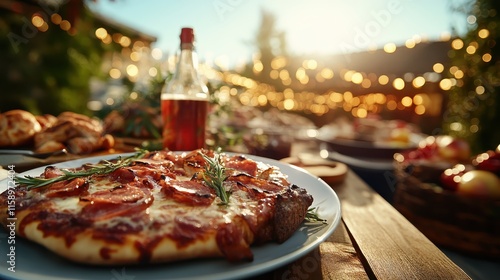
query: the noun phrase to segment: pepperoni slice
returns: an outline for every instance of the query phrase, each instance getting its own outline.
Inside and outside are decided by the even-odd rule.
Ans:
[[[135,173],[132,169],[128,168],[118,168],[118,169],[112,172],[108,175],[111,180],[123,184],[129,183],[134,181],[136,177]]]
[[[54,166],[47,166],[41,176],[48,179],[48,178],[52,178],[64,175],[64,174],[61,169],[58,168]]]
[[[133,187],[125,185],[106,190],[96,192],[86,196],[81,197],[80,200],[89,202],[84,206],[81,213],[82,218],[96,221],[108,219],[118,216],[129,216],[143,211],[153,203],[153,197],[149,190],[143,188]]]
[[[101,203],[103,202],[119,204],[120,203],[133,203],[143,199],[146,195],[143,190],[139,189],[140,188],[133,187],[126,185],[122,185],[124,186],[119,186],[105,190],[95,192],[86,196],[82,196],[80,199],[84,201],[88,201],[92,203]]]
[[[215,192],[214,190],[198,181],[186,181],[171,180],[167,181],[162,181],[162,193],[167,197],[172,199],[177,202],[192,206],[206,206],[210,205],[213,201],[215,197]]]
[[[182,155],[175,153],[171,151],[163,150],[159,150],[157,151],[152,151],[146,154],[143,158],[138,160],[138,161],[142,161],[148,159],[159,162],[166,161],[170,161],[175,163],[176,161],[181,160],[182,160]]]
[[[233,157],[228,160],[225,164],[226,168],[241,172],[254,176],[257,174],[258,168],[257,163],[254,161],[244,157],[240,156],[241,157]]]
[[[54,183],[49,186],[45,189],[45,196],[49,198],[60,197],[64,197],[79,196],[87,192],[89,185],[88,181],[84,178],[76,178],[69,181],[62,181]]]
[[[176,179],[176,174],[175,174],[161,166],[156,166],[156,165],[144,162],[135,162],[132,166],[120,168],[105,176],[109,177],[111,181],[138,187],[143,188],[153,189],[155,186],[159,186],[159,181],[160,181],[168,177],[169,178]]]
[[[253,177],[249,176],[245,174],[240,174],[236,176],[231,176],[226,179],[229,182],[235,182],[246,187],[247,189],[256,190],[263,192],[274,194],[282,192],[285,188],[283,186],[266,180]]]
[[[136,164],[130,167],[138,178],[143,178],[148,177],[156,181],[158,181],[164,177],[175,178],[176,178],[176,175],[169,169],[165,169],[165,167],[161,165],[157,164],[157,165],[145,163],[143,162],[136,162]],[[173,168],[173,165],[168,167]]]

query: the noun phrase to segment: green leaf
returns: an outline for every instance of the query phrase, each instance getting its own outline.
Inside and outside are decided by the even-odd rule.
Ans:
[[[62,169],[63,175],[51,178],[34,177],[30,176],[18,177],[20,176],[15,177],[15,182],[21,185],[26,185],[29,189],[34,188],[38,188],[42,187],[61,181],[77,178],[90,176],[95,174],[99,175],[111,173],[119,168],[127,166],[135,160],[144,156],[147,151],[145,150],[139,150],[134,154],[125,158],[118,157],[117,161],[108,161],[106,160],[97,164],[89,165],[90,169],[81,170],[72,172],[72,171]]]

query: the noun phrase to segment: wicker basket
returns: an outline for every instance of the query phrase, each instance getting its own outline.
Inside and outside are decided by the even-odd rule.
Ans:
[[[443,189],[433,184],[422,182],[414,176],[409,175],[401,166],[397,164],[395,170],[398,183],[394,197],[394,206],[435,244],[477,257],[500,259],[500,199],[481,199],[464,197]]]

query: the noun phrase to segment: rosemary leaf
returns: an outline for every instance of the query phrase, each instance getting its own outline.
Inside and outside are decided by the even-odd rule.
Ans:
[[[327,224],[326,220],[320,218],[317,212],[318,209],[316,207],[312,207],[310,208],[309,208],[306,214],[305,220],[308,222],[312,223],[316,223],[320,222],[324,224]]]
[[[212,188],[216,191],[216,195],[222,200],[222,205],[229,205],[229,197],[230,193],[225,190],[223,183],[227,178],[226,174],[225,167],[222,163],[219,153],[215,153],[214,158],[209,157],[202,153],[198,153],[203,157],[206,162],[204,173],[202,175],[205,182],[208,186]]]
[[[62,169],[63,175],[51,178],[34,177],[30,176],[18,177],[20,176],[15,177],[15,182],[21,185],[25,185],[29,188],[27,189],[43,187],[60,181],[68,180],[81,177],[85,177],[90,176],[95,174],[99,175],[111,173],[119,168],[127,166],[131,163],[136,159],[141,158],[148,151],[144,150],[138,150],[137,152],[130,156],[123,158],[119,157],[115,162],[105,160],[105,161],[96,164],[88,165],[90,168],[85,170],[73,171]]]

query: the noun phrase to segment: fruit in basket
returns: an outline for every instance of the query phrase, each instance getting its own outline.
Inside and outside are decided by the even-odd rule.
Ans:
[[[429,136],[423,140],[418,144],[418,148],[407,151],[400,153],[396,153],[394,158],[399,161],[412,162],[420,160],[428,160],[436,156],[437,147],[435,143],[435,137]]]
[[[442,135],[438,136],[428,136],[418,144],[418,148],[408,152],[404,157],[409,160],[418,159],[426,159],[434,161],[442,160],[452,162],[460,162],[468,160],[471,152],[469,144],[465,141],[461,139],[446,135]]]
[[[500,198],[500,180],[498,176],[491,172],[483,170],[472,170],[467,172],[462,175],[460,181],[457,186],[457,193],[461,195],[472,197],[491,197]]]
[[[443,135],[435,138],[436,143],[437,145],[437,149],[438,155],[444,159],[455,161],[464,161],[469,159],[471,153],[469,144],[464,140],[451,136],[447,135]]]
[[[489,171],[494,173],[499,176],[500,176],[500,152],[490,150],[488,151],[480,154],[475,157],[474,158],[472,162],[476,169]]]
[[[453,191],[457,189],[457,185],[462,174],[474,168],[470,163],[471,150],[469,144],[462,139],[447,135],[439,135],[437,136],[429,136],[418,143],[418,148],[393,155],[394,159],[398,162],[402,163],[405,171],[416,177],[423,182],[439,184],[444,188]]]
[[[472,166],[467,166],[463,164],[457,164],[452,167],[447,169],[442,172],[440,178],[440,182],[442,187],[449,190],[456,191],[458,188],[458,186],[461,181],[462,175],[471,170],[472,170]]]

